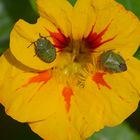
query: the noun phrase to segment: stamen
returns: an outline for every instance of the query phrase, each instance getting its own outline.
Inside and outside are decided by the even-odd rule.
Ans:
[[[74,41],[73,44],[73,49],[72,56],[72,60],[73,62],[77,61],[77,58],[79,54],[80,50],[80,48],[81,46],[79,41]]]

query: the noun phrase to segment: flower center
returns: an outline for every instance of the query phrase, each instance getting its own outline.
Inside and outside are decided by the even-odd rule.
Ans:
[[[90,50],[88,48],[89,45],[88,44],[85,40],[74,40],[70,42],[68,46],[64,51],[67,51],[71,53],[72,57],[72,61],[74,62],[81,63],[83,64],[89,62],[87,63],[92,63],[92,58]]]
[[[85,80],[90,76],[97,72],[98,67],[97,60],[94,58],[98,58],[99,54],[97,53],[92,54],[95,50],[97,48],[101,45],[114,39],[117,36],[114,36],[108,39],[103,41],[102,38],[103,36],[106,32],[107,31],[110,24],[109,24],[99,33],[94,32],[94,27],[86,38],[83,38],[79,40],[70,39],[69,37],[65,37],[59,29],[57,33],[50,32],[50,34],[53,39],[53,40],[55,47],[59,49],[60,50],[58,56],[60,61],[54,70],[57,78],[58,76],[59,78],[59,82],[63,82],[69,84],[70,86],[73,85],[79,85],[83,87],[85,84]]]
[[[87,41],[83,39],[84,40],[74,40],[70,41],[68,45],[61,51],[59,55],[60,59],[60,62],[56,68],[56,72],[54,73],[57,73],[59,78],[60,82],[64,82],[71,86],[74,85],[74,86],[76,85],[84,87],[84,84],[87,77],[88,77],[89,73],[92,73],[94,68],[94,62],[92,54],[88,48],[89,47]]]

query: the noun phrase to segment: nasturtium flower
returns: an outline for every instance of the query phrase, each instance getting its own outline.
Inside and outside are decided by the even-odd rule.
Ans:
[[[6,113],[15,119],[21,122],[27,122],[30,126],[32,130],[46,140],[82,140],[87,138],[97,131],[106,126],[114,126],[120,123],[128,117],[131,113],[135,111],[138,105],[140,97],[140,61],[133,57],[140,43],[140,22],[132,12],[128,11],[120,4],[113,0],[77,0],[76,4],[73,6],[66,0],[37,0],[37,4],[40,16],[38,19],[36,24],[30,24],[20,19],[15,25],[10,36],[10,48],[0,57],[0,101],[5,107]],[[127,70],[121,72],[113,73],[103,70],[98,67],[100,55],[109,50],[118,54],[123,58],[127,66]],[[36,41],[43,36],[45,40],[49,40],[56,49],[56,57],[53,62],[47,63],[38,57],[36,47]]]

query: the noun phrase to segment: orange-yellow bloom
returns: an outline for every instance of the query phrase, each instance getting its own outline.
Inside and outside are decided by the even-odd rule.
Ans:
[[[37,0],[37,3],[40,15],[36,24],[30,24],[22,20],[19,20],[14,27],[11,33],[10,40],[10,49],[3,54],[0,59],[1,72],[0,73],[0,101],[5,107],[6,113],[15,119],[21,122],[27,122],[30,126],[32,130],[46,140],[81,140],[85,139],[95,132],[106,126],[114,126],[120,123],[136,110],[140,97],[140,62],[132,56],[136,51],[140,43],[140,22],[132,13],[113,0],[78,0],[73,8],[67,0]],[[102,53],[107,51],[111,50],[124,58],[127,68],[127,70],[123,72],[115,73],[104,71],[98,67],[98,59]],[[56,57],[54,61],[50,63],[46,63],[39,58],[36,51],[36,42],[41,36],[50,41],[56,49]]]

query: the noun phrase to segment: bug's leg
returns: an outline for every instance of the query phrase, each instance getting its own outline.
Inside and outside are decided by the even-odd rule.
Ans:
[[[98,69],[99,65],[99,59],[97,59],[93,54],[92,65],[96,68],[94,69]]]
[[[33,42],[26,48],[28,48],[34,44],[34,42]]]
[[[93,59],[92,63],[95,68],[95,69],[99,69],[100,65],[100,63],[101,63],[99,58],[96,58],[93,54]],[[89,51],[92,53],[101,53],[99,54],[103,53],[103,51],[91,50]],[[98,55],[98,57],[99,57],[99,56]]]
[[[35,43],[37,42],[33,42],[33,43],[36,48],[36,44]]]
[[[35,55],[33,57],[37,56],[37,47],[34,41],[33,45],[34,43],[35,51]]]
[[[34,55],[32,56],[34,57],[38,55],[36,54]]]

